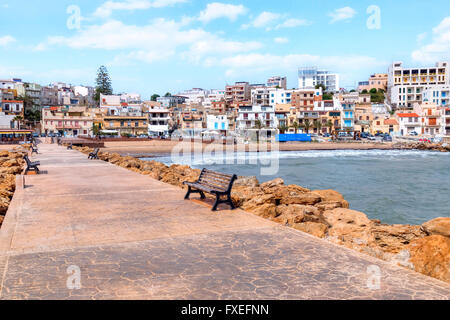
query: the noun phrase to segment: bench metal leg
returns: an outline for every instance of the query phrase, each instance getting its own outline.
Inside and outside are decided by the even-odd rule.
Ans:
[[[217,211],[217,207],[221,201],[220,199],[220,195],[218,194],[216,194],[216,199],[214,204],[212,208],[212,211]]]
[[[228,195],[227,197],[227,201],[231,207],[231,210],[237,209],[236,208],[231,198],[231,195]]]
[[[186,200],[190,198],[189,197],[191,193],[191,188],[189,185],[188,190],[186,194],[184,199]]]

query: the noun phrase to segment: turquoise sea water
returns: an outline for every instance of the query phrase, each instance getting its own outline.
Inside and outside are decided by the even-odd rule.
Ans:
[[[312,189],[333,189],[342,193],[352,209],[364,212],[372,219],[380,219],[383,223],[396,224],[419,224],[437,217],[450,216],[450,153],[441,153],[421,151],[363,150],[339,150],[337,151],[313,151],[269,153],[238,153],[229,155],[225,159],[221,156],[200,156],[177,159],[167,156],[156,159],[167,164],[178,163],[187,164],[197,168],[205,168],[245,176],[256,176],[262,182],[279,177],[284,179],[286,184],[295,184]],[[261,175],[261,167],[268,167],[269,163],[278,168],[273,175]]]

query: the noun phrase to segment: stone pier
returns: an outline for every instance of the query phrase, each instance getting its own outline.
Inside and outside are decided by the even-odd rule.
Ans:
[[[44,174],[17,178],[17,189],[0,232],[0,267],[1,283],[0,294],[2,299],[450,299],[450,285],[414,272],[327,242],[296,230],[284,227],[240,210],[231,211],[224,207],[218,212],[211,212],[209,207],[194,201],[185,201],[183,190],[99,160],[87,160],[87,155],[55,145],[40,144],[38,154],[31,160],[39,160]]]

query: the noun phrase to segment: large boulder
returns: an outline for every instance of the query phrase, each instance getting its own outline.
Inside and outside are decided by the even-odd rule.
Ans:
[[[429,221],[423,224],[422,225],[423,230],[429,235],[441,235],[443,236],[450,237],[450,217],[440,217],[442,218],[437,218]]]
[[[312,222],[304,222],[302,223],[297,223],[293,225],[293,228],[320,238],[324,238],[326,234],[328,227],[328,226],[322,223]]]
[[[331,210],[335,208],[349,208],[349,204],[344,198],[342,194],[334,190],[314,190],[313,193],[317,194],[321,197],[321,201],[317,206],[323,211]]]
[[[257,187],[259,186],[259,182],[255,176],[251,176],[247,177],[243,176],[245,177],[240,177],[234,181],[233,188],[236,187],[253,187],[251,188]]]
[[[412,242],[407,248],[410,254],[410,262],[414,265],[414,270],[421,273],[450,283],[450,238],[439,235],[432,235]]]
[[[262,193],[263,194],[258,194],[253,196],[249,201],[244,202],[241,206],[243,210],[254,212],[261,206],[265,204],[271,204],[275,206],[276,208],[276,202],[274,197],[270,194],[266,194]]]
[[[269,203],[265,203],[256,207],[251,210],[250,211],[254,214],[267,219],[271,219],[276,217],[277,216],[276,205],[274,204]]]
[[[314,193],[310,192],[305,193],[301,193],[297,191],[288,189],[286,194],[280,199],[280,204],[287,204],[285,205],[293,204],[310,205],[314,205],[320,202],[322,198],[318,195]]]
[[[250,201],[255,198],[261,197],[261,196],[265,195],[261,188],[242,185],[237,185],[239,186],[233,186],[231,193],[231,197],[236,206],[240,207],[241,206],[245,203]]]
[[[422,238],[427,235],[421,230],[420,226],[404,225],[373,225],[371,228],[371,232],[373,233],[375,240],[375,245],[385,252],[398,253],[405,249],[412,241]]]
[[[332,210],[326,211],[322,214],[328,224],[333,227],[334,226],[343,224],[348,225],[352,225],[362,227],[368,226],[372,224],[371,220],[363,213],[358,211],[342,208],[337,208]]]

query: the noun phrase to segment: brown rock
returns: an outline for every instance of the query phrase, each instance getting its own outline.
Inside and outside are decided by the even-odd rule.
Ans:
[[[242,186],[249,187],[255,187],[259,186],[259,182],[255,176],[252,176],[248,177],[240,177],[234,181],[233,188],[236,187]]]
[[[329,225],[334,226],[340,224],[345,224],[357,226],[362,227],[370,226],[372,223],[364,213],[358,211],[342,208],[337,208],[330,211],[324,211],[323,216]]]
[[[314,205],[322,200],[320,196],[316,194],[311,192],[307,193],[300,193],[293,191],[291,191],[286,194],[280,200],[280,204],[297,204],[310,205]]]
[[[321,223],[311,222],[306,222],[302,223],[298,223],[292,226],[294,228],[303,232],[305,232],[317,237],[322,238],[324,238],[326,234],[328,228],[325,224]]]
[[[254,214],[264,218],[275,218],[277,214],[276,208],[276,204],[266,203],[256,207],[249,211],[252,212]]]
[[[244,210],[253,212],[259,208],[257,207],[259,207],[266,204],[273,204],[276,208],[275,201],[275,200],[273,196],[269,194],[261,194],[263,195],[253,197],[248,201],[243,203],[242,208]]]
[[[318,196],[319,194],[323,202],[329,203],[328,207],[335,205],[335,208],[349,208],[349,204],[348,203],[344,198],[342,194],[334,190],[315,190],[311,192],[318,194]],[[330,209],[325,209],[328,210]]]
[[[264,194],[261,188],[257,187],[239,186],[233,186],[231,194],[232,199],[236,206],[242,206],[244,203],[248,202],[254,198],[260,197]]]
[[[375,240],[375,245],[377,246],[385,252],[398,253],[406,248],[407,245],[413,241],[424,237],[426,234],[421,230],[420,226],[402,225],[373,225],[371,228],[371,232],[373,233]]]
[[[280,178],[276,178],[276,179],[263,183],[259,186],[263,189],[272,188],[282,185],[284,185],[284,180]]]
[[[450,237],[450,217],[440,217],[442,218],[437,218],[427,222],[423,224],[422,225],[423,230],[429,235],[440,235],[448,237]]]
[[[410,262],[414,265],[414,270],[421,273],[450,283],[450,238],[438,235],[432,235],[412,242],[408,247],[410,255]]]

